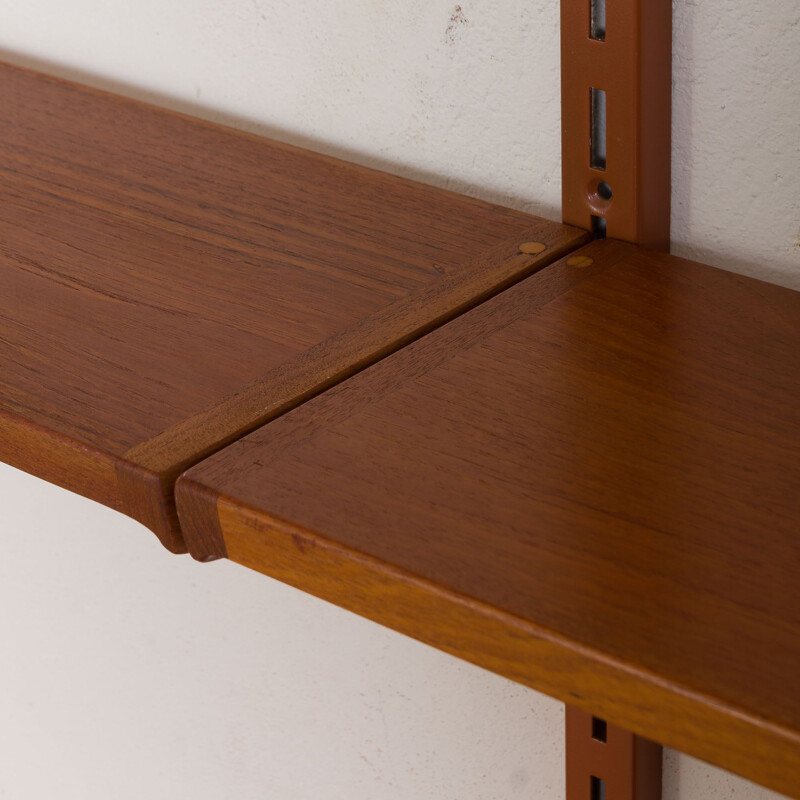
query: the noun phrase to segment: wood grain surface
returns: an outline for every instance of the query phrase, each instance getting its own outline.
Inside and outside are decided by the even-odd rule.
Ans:
[[[190,469],[177,485],[178,503],[192,553],[227,557],[572,704],[634,732],[710,761],[794,797],[800,797],[800,293],[606,239],[560,261]]]
[[[178,473],[212,451],[578,246],[587,236],[572,228],[12,66],[0,65],[0,442],[1,459],[126,512],[153,528],[172,551],[185,550],[174,512],[173,485]],[[519,253],[519,245],[533,240],[545,245],[541,254]]]

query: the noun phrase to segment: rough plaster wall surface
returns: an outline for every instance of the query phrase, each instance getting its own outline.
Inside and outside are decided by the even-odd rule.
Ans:
[[[0,636],[7,655],[0,663],[0,798],[277,798],[557,800],[563,796],[563,716],[560,704],[230,564],[199,565],[166,555],[149,533],[128,519],[2,466],[4,557],[0,562],[0,604]],[[560,206],[558,3],[553,0],[449,2],[432,0],[311,0],[300,4],[263,0],[69,0],[0,0],[0,56],[166,105],[557,219]],[[673,237],[675,252],[800,289],[799,7],[787,0],[687,2],[675,5]],[[666,753],[665,800],[765,800],[774,794],[680,754]]]
[[[721,1],[680,0],[674,4],[673,45],[673,189],[672,200],[673,252],[800,290],[800,47],[800,4],[797,0]]]

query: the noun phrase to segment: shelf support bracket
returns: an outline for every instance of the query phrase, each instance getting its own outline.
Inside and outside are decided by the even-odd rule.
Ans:
[[[666,252],[669,248],[670,228],[671,74],[672,12],[671,0],[609,0],[606,14],[606,0],[561,0],[562,155],[562,202],[564,222],[594,232],[597,237],[609,236]]]
[[[661,800],[662,770],[662,746],[568,705],[566,709],[566,800]]]
[[[562,160],[562,210],[564,222],[593,232],[596,238],[613,237],[657,250],[670,251],[672,0],[609,0],[607,9],[605,0],[561,0]],[[661,800],[661,746],[568,705],[566,709],[566,798],[574,800]]]

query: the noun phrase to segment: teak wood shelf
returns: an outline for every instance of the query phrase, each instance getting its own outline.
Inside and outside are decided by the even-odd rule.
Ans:
[[[205,560],[226,556],[623,726],[800,799],[800,294],[620,242],[595,241],[585,232],[8,65],[0,67],[0,459],[134,516],[156,532],[169,549]],[[668,158],[667,109],[644,87],[668,82],[667,1],[642,16],[633,0],[609,9],[611,27],[630,20],[634,49],[616,33],[588,45],[582,57],[623,64],[634,51],[654,65],[648,83],[624,68],[619,77],[639,112],[616,123],[636,163],[588,167],[584,114],[591,61],[572,64],[578,94],[564,146],[577,160],[565,170],[565,208],[585,222],[607,212],[609,232],[630,230],[663,247],[668,231],[668,169],[653,154]],[[622,731],[617,785],[630,784],[638,751],[655,768],[659,750]],[[562,5],[587,37],[588,8]],[[599,194],[598,176],[615,180],[615,205]],[[586,719],[576,722],[573,753],[585,748]],[[649,128],[636,122],[643,107],[654,109]]]
[[[201,463],[177,482],[178,506],[192,552],[227,557],[614,722],[796,797],[800,795],[800,403],[800,293],[607,239],[587,246]]]
[[[179,473],[214,450],[551,261],[588,239],[583,231],[15,67],[0,64],[0,455],[5,461],[131,515],[155,531],[171,551],[185,551],[173,505],[173,484]]]

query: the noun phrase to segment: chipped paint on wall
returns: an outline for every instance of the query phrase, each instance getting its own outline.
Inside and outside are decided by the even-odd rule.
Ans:
[[[445,41],[450,47],[454,46],[463,27],[469,25],[469,21],[463,11],[461,5],[455,5],[454,9],[450,16],[449,22],[445,31]]]

